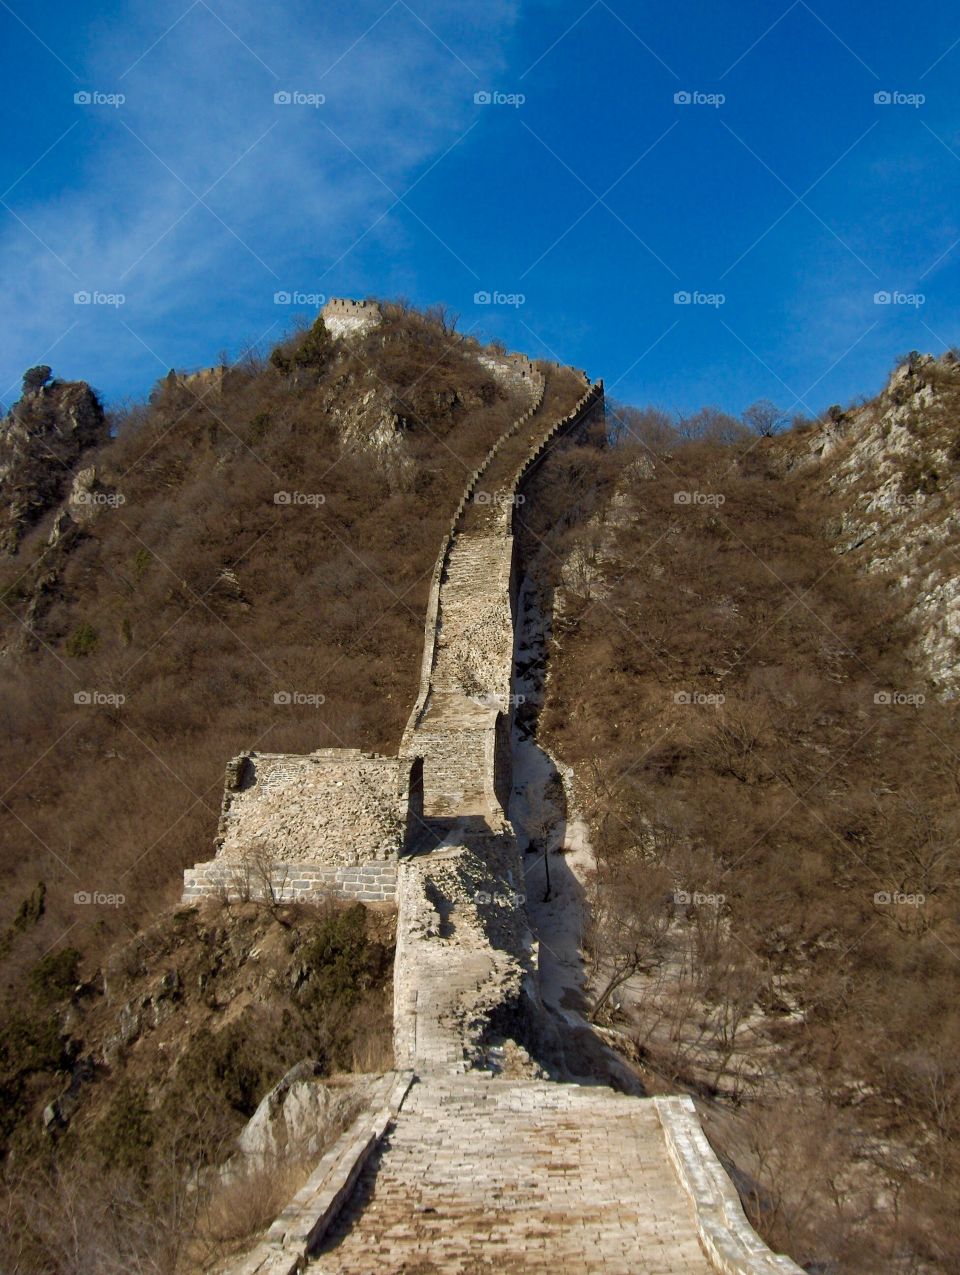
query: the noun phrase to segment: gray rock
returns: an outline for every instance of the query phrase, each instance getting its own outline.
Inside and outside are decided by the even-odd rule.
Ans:
[[[134,1007],[133,1002],[128,1002],[122,1007],[119,1017],[119,1034],[121,1042],[126,1045],[132,1043],[141,1034],[142,1022],[140,1011]]]
[[[242,1156],[254,1160],[280,1160],[296,1158],[313,1159],[322,1152],[330,1138],[331,1130],[338,1131],[340,1124],[351,1117],[356,1106],[358,1093],[357,1086],[335,1087],[325,1084],[319,1076],[319,1064],[311,1060],[303,1060],[290,1070],[263,1099],[238,1138],[238,1149]]]

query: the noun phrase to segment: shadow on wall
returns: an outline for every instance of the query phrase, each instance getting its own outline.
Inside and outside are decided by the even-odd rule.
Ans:
[[[514,777],[508,814],[524,858],[524,888],[528,920],[538,944],[539,995],[557,1023],[565,1073],[580,1083],[607,1085],[639,1096],[645,1092],[636,1077],[601,1039],[588,1019],[589,1005],[582,952],[586,905],[584,886],[574,867],[590,867],[591,859],[582,823],[571,817],[565,783],[551,755],[536,742],[537,721],[543,702],[547,646],[552,616],[552,593],[526,576],[518,590],[514,672],[515,712],[513,734]]]

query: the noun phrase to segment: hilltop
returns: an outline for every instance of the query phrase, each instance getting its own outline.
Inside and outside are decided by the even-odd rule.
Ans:
[[[350,749],[404,756],[437,744],[442,784],[427,792],[426,817],[508,810],[517,828],[544,1002],[573,1032],[546,1050],[631,1092],[692,1094],[763,1239],[815,1270],[957,1270],[952,1218],[960,1206],[957,923],[956,494],[960,441],[960,363],[911,354],[877,397],[762,438],[714,408],[677,422],[652,409],[614,408],[569,448],[538,450],[519,501],[501,501],[532,442],[514,423],[532,416],[544,434],[585,398],[584,375],[463,338],[444,310],[342,302],[271,349],[195,373],[171,370],[143,403],[106,413],[92,386],[31,368],[21,398],[0,424],[0,651],[3,1023],[0,1054],[10,1231],[32,1271],[148,1261],[158,1273],[213,1268],[266,1224],[391,1065],[394,905],[208,899],[200,908],[178,903],[183,869],[212,858],[228,759]],[[541,1065],[522,1023],[531,955],[525,924],[482,889],[486,827],[462,863],[453,840],[422,859],[424,905],[403,941],[422,981],[411,1001],[443,1050],[460,1051],[457,997],[475,997],[465,1030],[476,1055],[538,1084]],[[490,789],[481,723],[498,712],[480,695],[491,675],[516,711],[514,793]],[[237,1167],[238,1148],[275,1142],[313,1120],[323,1136],[259,1176]],[[484,572],[508,579],[511,544],[475,557],[475,538],[510,525],[525,572],[516,618]],[[473,918],[472,952],[492,954],[511,1012],[470,965],[459,985],[451,961]],[[437,613],[437,555],[457,512],[463,533],[441,574],[450,585]],[[425,615],[437,621],[435,680],[422,667]],[[496,498],[466,499],[486,456]],[[57,1251],[60,1214],[73,1218],[73,1253]],[[84,1182],[89,1164],[107,1175],[98,1193]]]

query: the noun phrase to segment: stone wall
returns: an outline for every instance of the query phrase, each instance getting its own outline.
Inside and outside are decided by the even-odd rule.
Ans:
[[[542,378],[533,361],[528,356],[521,354],[511,354],[503,355],[484,353],[479,356],[480,363],[491,371],[501,383],[518,390],[528,390],[534,395]]]
[[[330,298],[321,310],[324,325],[332,337],[341,338],[364,333],[378,326],[382,320],[382,313],[378,303],[371,301],[358,301],[342,298]]]
[[[425,620],[425,637],[419,691],[404,733],[404,743],[401,747],[401,755],[407,755],[406,745],[423,713],[429,694],[437,643],[441,586],[453,546],[457,526],[463,513],[473,496],[480,478],[500,449],[541,407],[546,382],[534,365],[532,375],[533,397],[529,407],[493,445],[478,467],[470,475],[465,490],[451,520],[449,530],[442,543],[432,577]]]
[[[218,395],[222,393],[224,380],[227,369],[225,365],[218,365],[189,373],[177,373],[171,369],[167,379],[169,383],[185,388],[203,398],[213,395]]]
[[[512,530],[513,507],[526,475],[558,438],[574,432],[603,410],[603,384],[588,386],[570,414],[555,420],[538,420],[545,384],[541,378],[533,404],[497,442],[469,480],[440,553],[430,598],[419,694],[401,743],[401,756],[424,758],[425,810],[426,817],[483,816],[491,829],[506,826],[505,805],[511,782],[510,734],[516,568]],[[473,497],[480,490],[485,497],[480,520]],[[526,450],[517,443],[530,436]]]
[[[218,859],[198,864],[184,872],[183,901],[188,902],[211,897],[234,901],[261,900],[276,902],[316,902],[330,897],[367,903],[394,902],[396,897],[397,859],[369,860],[353,866],[321,867],[314,863],[264,863],[254,858],[243,861],[229,861]]]
[[[542,1021],[535,984],[537,953],[526,920],[522,865],[514,837],[508,834],[459,836],[429,853],[403,860],[399,870],[397,944],[394,965],[394,1054],[398,1066],[413,1068],[419,1075],[484,1070],[509,1033],[514,1042],[537,1032]]]
[[[416,757],[404,760],[348,749],[327,749],[304,755],[243,753],[228,764],[215,858],[185,872],[184,899],[191,899],[210,894],[253,897],[306,898],[329,894],[374,900],[394,897],[396,861],[419,825],[422,809],[422,765]]]

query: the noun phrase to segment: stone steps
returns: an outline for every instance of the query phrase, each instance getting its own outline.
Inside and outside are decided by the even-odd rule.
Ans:
[[[692,1214],[678,1186],[653,1100],[626,1098],[605,1088],[465,1076],[415,1082],[395,1123],[366,1167],[310,1270],[341,1275],[390,1275],[395,1272],[471,1275],[475,1272],[604,1272],[608,1275],[705,1275],[711,1269],[700,1247]]]
[[[576,378],[559,371],[548,378],[542,406],[505,441],[479,478],[456,526],[438,593],[436,639],[432,654],[427,711],[409,727],[404,739],[404,755],[424,757],[424,815],[429,818],[449,818],[461,815],[486,817],[492,826],[503,821],[504,812],[493,791],[495,769],[502,787],[495,732],[497,712],[509,711],[514,639],[510,592],[513,546],[508,524],[514,483],[531,453],[569,409]],[[467,700],[483,711],[470,712]]]
[[[424,757],[424,816],[443,817],[459,814],[485,814],[489,803],[485,780],[487,767],[487,730],[491,727],[492,710],[459,693],[443,694],[435,691],[432,695],[425,715],[416,733],[418,755]]]

